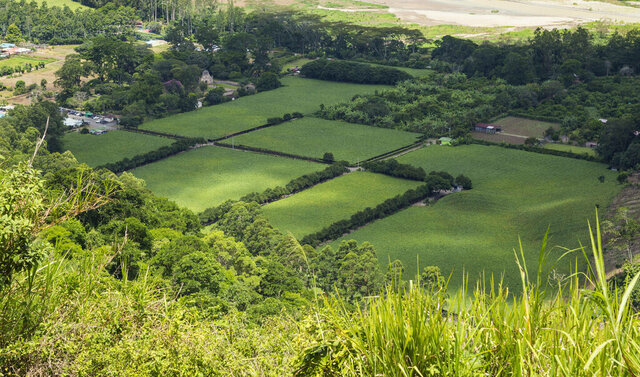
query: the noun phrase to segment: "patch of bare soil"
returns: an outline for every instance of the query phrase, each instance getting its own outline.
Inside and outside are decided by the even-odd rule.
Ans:
[[[536,0],[532,1],[510,0],[369,0],[372,2],[387,5],[389,12],[406,21],[428,26],[444,24],[460,25],[476,27],[498,27],[502,26],[523,27],[568,27],[587,22],[602,20],[611,21],[640,22],[640,8],[599,1],[571,0]]]

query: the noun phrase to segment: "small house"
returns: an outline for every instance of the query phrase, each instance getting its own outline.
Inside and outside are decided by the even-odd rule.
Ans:
[[[598,143],[594,141],[590,141],[585,143],[585,146],[589,148],[596,148],[598,147]]]
[[[495,124],[477,123],[474,128],[475,131],[482,132],[489,134],[494,134],[497,132],[501,132],[501,128],[500,126]]]
[[[445,146],[451,146],[452,144],[452,138],[446,137],[442,137],[438,139],[438,144]]]
[[[208,70],[204,70],[202,73],[200,80],[201,83],[205,83],[208,85],[212,85],[214,84],[214,80]]]

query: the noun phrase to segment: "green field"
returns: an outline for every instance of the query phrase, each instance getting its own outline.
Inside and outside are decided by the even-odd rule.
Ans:
[[[345,160],[351,162],[355,162],[379,155],[415,142],[420,134],[335,121],[307,117],[234,137],[234,143],[310,157],[321,158],[325,152],[332,152],[336,161]]]
[[[203,137],[212,139],[265,124],[268,117],[280,117],[286,113],[299,112],[306,114],[318,110],[321,103],[327,105],[347,100],[359,93],[368,93],[390,87],[386,86],[351,84],[290,77],[286,77],[281,80],[284,86],[274,90],[240,98],[234,101],[219,105],[202,108],[196,111],[176,115],[151,121],[143,124],[140,128],[159,132],[170,133],[193,137]]]
[[[546,130],[550,127],[557,129],[560,125],[556,123],[542,121],[523,118],[510,116],[507,116],[491,123],[497,124],[502,126],[502,132],[511,134],[541,138]]]
[[[10,67],[23,66],[28,62],[34,66],[39,63],[43,63],[46,64],[51,63],[57,61],[57,59],[45,57],[26,55],[15,55],[5,59],[0,60],[0,68],[6,67]]]
[[[83,9],[87,9],[89,8],[85,6],[78,2],[70,0],[43,0],[47,5],[47,6],[51,7],[55,6],[60,7],[68,6],[71,10],[75,10],[79,8]]]
[[[401,259],[409,276],[413,276],[417,270],[417,257],[421,266],[438,265],[445,274],[454,273],[453,287],[458,286],[463,270],[474,282],[483,270],[498,277],[505,272],[505,282],[510,286],[520,290],[519,276],[514,261],[513,249],[518,246],[518,237],[522,238],[530,268],[536,266],[540,243],[548,226],[550,226],[550,246],[578,247],[580,241],[587,243],[587,219],[594,220],[595,205],[599,204],[602,212],[619,190],[615,173],[607,170],[605,165],[579,160],[495,147],[471,145],[455,147],[427,147],[402,156],[398,161],[424,167],[426,171],[443,170],[456,175],[462,173],[473,179],[474,189],[445,197],[430,207],[413,207],[360,229],[344,238],[372,242],[376,248],[381,265],[386,267],[388,260]],[[568,258],[560,264],[559,271],[565,274],[574,258]],[[599,183],[598,176],[605,176],[605,183]]]
[[[81,134],[77,132],[71,132],[66,134],[63,139],[64,147],[72,152],[78,161],[94,167],[128,158],[158,149],[163,146],[172,144],[173,140],[166,138],[124,131],[111,131],[101,135]]]
[[[433,71],[430,69],[421,69],[404,67],[383,65],[371,63],[365,63],[367,64],[375,66],[390,68],[400,70],[405,72],[413,76],[414,77],[423,77],[428,75]]]
[[[203,147],[134,169],[132,173],[146,181],[148,188],[158,195],[167,197],[182,206],[198,211],[217,205],[228,199],[238,199],[242,196],[252,192],[260,192],[279,185],[284,185],[294,178],[325,168],[325,165],[297,160],[215,147]]]
[[[313,60],[311,59],[305,58],[301,58],[296,60],[295,60],[285,64],[282,67],[282,72],[285,73],[290,69],[293,68],[298,67],[300,68],[307,63],[311,62]]]
[[[263,207],[263,212],[274,226],[283,231],[291,232],[294,236],[299,237],[318,231],[336,221],[350,218],[355,213],[368,207],[374,207],[388,199],[420,185],[420,182],[404,180],[378,174],[363,172],[353,172],[313,187],[289,197],[272,203]]]
[[[569,152],[579,154],[586,154],[590,156],[597,156],[595,149],[587,147],[576,146],[564,144],[556,143],[549,143],[544,145],[544,148],[549,149]]]

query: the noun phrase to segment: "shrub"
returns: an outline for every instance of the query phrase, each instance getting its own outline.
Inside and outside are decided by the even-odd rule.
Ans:
[[[401,81],[407,80],[413,77],[407,73],[393,68],[375,66],[347,61],[331,61],[324,59],[318,59],[304,65],[301,69],[301,73],[307,77],[331,81],[360,83],[367,84],[381,84],[394,85]]]
[[[472,183],[471,179],[461,174],[455,178],[455,182],[457,186],[461,186],[463,189],[467,190],[472,189]]]
[[[276,74],[272,72],[265,72],[257,79],[256,84],[256,88],[259,92],[271,90],[275,89],[281,86],[281,82]]]
[[[323,161],[331,163],[335,161],[334,156],[331,152],[325,152],[322,158]]]

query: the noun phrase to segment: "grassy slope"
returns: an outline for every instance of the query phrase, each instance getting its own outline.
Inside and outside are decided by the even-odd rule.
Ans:
[[[454,271],[453,286],[460,284],[460,274],[464,269],[474,281],[483,270],[498,276],[505,271],[505,281],[509,286],[520,289],[513,253],[520,236],[527,254],[529,266],[535,266],[541,238],[550,225],[550,246],[578,247],[578,239],[586,244],[586,220],[594,218],[594,207],[597,203],[603,209],[619,190],[613,172],[606,170],[605,165],[578,160],[494,147],[472,145],[456,147],[429,147],[404,155],[398,161],[423,167],[427,170],[445,170],[455,175],[463,173],[473,179],[474,189],[445,197],[431,207],[414,207],[360,229],[344,238],[372,242],[378,251],[379,260],[384,267],[389,260],[401,259],[408,274],[413,275],[417,270],[417,256],[421,266],[438,265],[446,275]],[[569,264],[576,258],[568,258],[561,263],[560,272],[567,273]],[[604,184],[597,181],[600,175],[607,177]]]
[[[216,147],[204,147],[177,155],[133,170],[133,174],[147,182],[147,186],[158,195],[165,196],[181,205],[197,211],[217,205],[227,199],[237,199],[246,194],[285,184],[292,179],[324,168],[324,165],[302,161]]]
[[[228,103],[204,108],[194,111],[151,121],[143,124],[140,128],[161,132],[174,133],[187,136],[199,136],[209,138],[215,138],[265,124],[267,118],[294,112],[309,113],[317,110],[322,103],[327,105],[350,99],[353,95],[388,88],[388,86],[350,84],[290,77],[286,77],[281,80],[284,86],[278,89],[241,98]]]
[[[321,158],[325,152],[332,152],[336,160],[344,160],[355,162],[384,153],[415,142],[419,134],[389,129],[385,129],[336,121],[332,121],[315,118],[307,117],[235,137],[235,143],[300,155]]]
[[[119,161],[124,158],[130,158],[140,154],[155,150],[163,146],[172,144],[173,140],[166,138],[123,131],[111,131],[102,135],[81,134],[76,132],[67,133],[64,137],[64,147],[72,152],[78,161],[86,163],[90,166],[95,167],[106,163]]]
[[[355,172],[329,181],[279,201],[264,206],[263,212],[269,219],[274,226],[284,231],[290,231],[297,237],[301,237],[319,230],[338,220],[347,219],[353,214],[367,207],[374,207],[389,198],[403,193],[409,189],[419,186],[420,182],[397,179],[383,175],[364,172]]]

